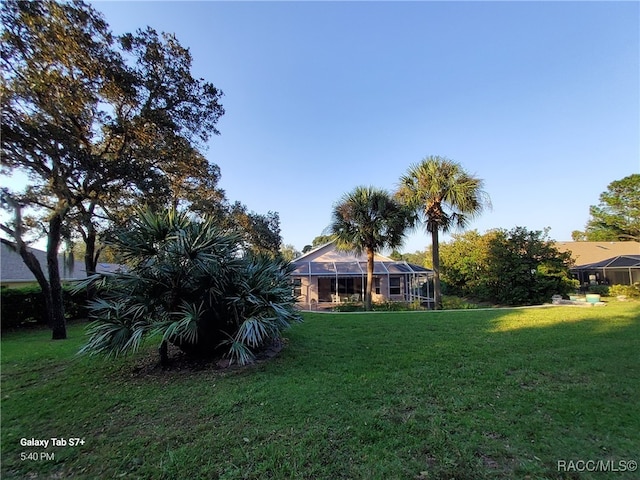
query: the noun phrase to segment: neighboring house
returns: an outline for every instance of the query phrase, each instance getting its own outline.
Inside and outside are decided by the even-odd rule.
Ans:
[[[292,276],[295,294],[298,298],[298,304],[304,308],[313,308],[320,304],[327,303],[358,302],[363,300],[367,277],[367,259],[365,254],[359,255],[337,250],[335,243],[331,242],[315,249],[293,260],[294,270]],[[402,261],[396,261],[376,253],[374,260],[374,272],[372,298],[374,302],[387,301],[422,302],[432,302],[432,287],[429,283],[433,276],[432,270]]]
[[[636,283],[640,283],[640,255],[622,255],[590,264],[574,267],[571,271],[583,286],[602,284],[609,285],[621,284],[619,285],[631,285]]]
[[[35,277],[25,264],[20,255],[2,242],[0,250],[0,259],[1,263],[0,274],[0,286],[5,287],[18,287],[37,284]],[[61,254],[59,257],[59,271],[63,282],[70,282],[82,280],[86,278],[86,272],[84,266],[84,262],[75,261],[72,267],[68,268],[65,263]],[[46,265],[46,252],[35,249],[30,249],[39,261],[45,275],[48,279],[48,273]],[[100,273],[113,273],[119,270],[120,266],[116,264],[99,263],[96,270]]]
[[[560,252],[570,251],[575,262],[574,266],[571,270],[572,274],[580,281],[581,285],[612,284],[622,284],[629,285],[640,281],[640,242],[628,241],[624,242],[557,242],[556,247]]]

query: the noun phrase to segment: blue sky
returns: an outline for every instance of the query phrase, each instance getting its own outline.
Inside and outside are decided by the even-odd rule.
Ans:
[[[255,212],[279,211],[284,242],[300,250],[329,225],[333,205],[342,195],[360,184],[395,189],[400,176],[413,164],[430,155],[442,155],[460,162],[466,170],[483,178],[494,207],[469,226],[480,231],[521,226],[537,231],[549,226],[552,239],[571,240],[571,231],[584,228],[589,210],[610,182],[640,171],[640,5],[636,2],[164,2],[94,1],[92,5],[102,13],[116,34],[148,26],[174,34],[193,54],[193,72],[223,90],[226,113],[218,124],[221,135],[212,139],[205,156],[222,168],[221,184],[230,200],[239,200]],[[409,236],[402,251],[423,250],[430,242],[420,229]]]

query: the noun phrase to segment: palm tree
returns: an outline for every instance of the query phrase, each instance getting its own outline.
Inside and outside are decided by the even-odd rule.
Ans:
[[[239,245],[241,235],[224,233],[218,226],[215,217],[195,221],[188,212],[178,212],[173,209],[156,212],[145,208],[112,238],[113,245],[127,263],[127,271],[103,277],[99,275],[91,277],[79,285],[78,289],[91,285],[96,286],[97,296],[89,306],[90,315],[95,319],[89,329],[89,339],[82,352],[118,355],[137,350],[147,336],[159,333],[162,337],[159,350],[161,363],[166,364],[168,360],[168,343],[174,344],[192,358],[226,355],[234,362],[248,364],[257,352],[281,341],[281,332],[290,324],[300,320],[290,282],[291,265],[285,260],[251,252],[242,253]]]
[[[395,248],[401,245],[407,228],[412,225],[414,216],[409,209],[393,198],[386,190],[373,187],[358,186],[351,192],[344,195],[334,207],[330,229],[335,238],[337,247],[343,250],[352,251],[358,254],[367,253],[367,281],[365,295],[365,310],[371,310],[374,261],[374,254],[384,248]]]
[[[483,188],[484,181],[464,171],[460,164],[444,157],[431,156],[424,159],[420,163],[410,166],[406,174],[401,177],[396,197],[422,217],[427,231],[432,235],[432,256],[434,275],[434,292],[435,308],[440,309],[442,305],[440,279],[439,256],[439,231],[448,232],[454,227],[463,228],[486,208],[490,206],[490,200]]]

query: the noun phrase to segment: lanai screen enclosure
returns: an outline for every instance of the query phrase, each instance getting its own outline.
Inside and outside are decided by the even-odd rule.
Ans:
[[[292,261],[295,269],[292,274],[295,294],[301,307],[312,309],[320,303],[360,302],[364,299],[367,277],[367,264],[365,255],[358,256],[351,253],[338,251],[333,243],[328,243]],[[429,305],[433,302],[431,281],[434,273],[429,269],[402,261],[398,261],[376,254],[374,261],[374,281],[372,293],[373,301],[388,301],[419,302],[424,305]]]
[[[622,255],[611,258],[599,262],[575,267],[571,270],[582,285],[589,284],[608,284],[612,285],[616,284],[627,285],[631,285],[640,281],[640,255]]]

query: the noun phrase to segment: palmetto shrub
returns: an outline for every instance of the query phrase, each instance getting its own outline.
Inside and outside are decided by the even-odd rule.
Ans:
[[[90,314],[94,320],[89,327],[89,340],[81,352],[115,355],[137,350],[144,338],[151,335],[159,336],[161,361],[167,362],[167,343],[174,344],[191,357],[214,357],[223,355],[240,364],[250,363],[257,352],[280,339],[282,331],[293,322],[300,321],[300,316],[294,308],[295,300],[289,278],[290,266],[284,260],[242,252],[238,235],[220,230],[212,220],[196,221],[184,213],[168,210],[160,213],[144,210],[113,238],[113,245],[123,256],[127,270],[122,273],[93,277],[84,283],[97,289],[97,297],[89,304]]]

